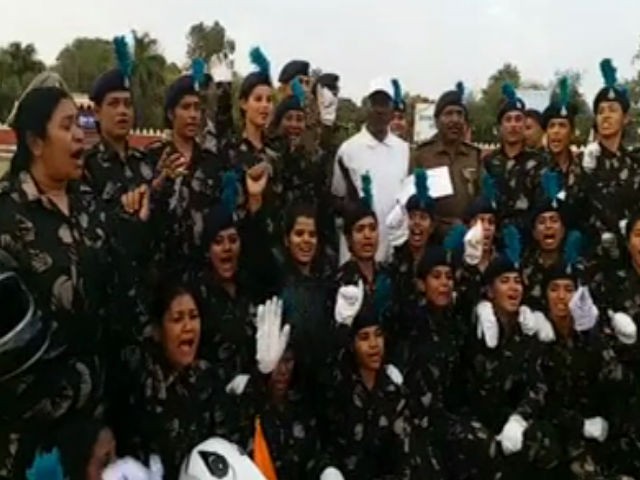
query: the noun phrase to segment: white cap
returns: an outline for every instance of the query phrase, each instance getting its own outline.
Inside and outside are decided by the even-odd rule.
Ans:
[[[393,100],[394,96],[393,85],[392,86],[391,78],[387,77],[378,77],[370,82],[368,93],[368,95],[372,95],[373,93],[381,91],[387,93]]]

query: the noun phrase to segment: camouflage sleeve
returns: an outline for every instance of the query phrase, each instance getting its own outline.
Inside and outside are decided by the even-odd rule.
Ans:
[[[526,368],[527,376],[527,383],[528,387],[525,392],[523,397],[514,413],[521,415],[525,420],[530,421],[536,418],[545,404],[548,389],[544,373],[544,356],[541,350],[544,349],[537,339],[531,338],[529,342],[523,346],[529,349]]]

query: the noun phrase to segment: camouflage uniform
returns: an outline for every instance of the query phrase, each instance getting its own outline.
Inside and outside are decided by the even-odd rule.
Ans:
[[[344,368],[334,368],[333,373],[333,385],[328,395],[326,406],[332,446],[336,453],[336,458],[340,463],[338,467],[345,477],[353,480],[402,479],[410,478],[411,467],[410,454],[411,423],[406,392],[403,387],[393,382],[384,371],[380,371],[374,387],[370,392],[362,381],[358,371],[345,365]]]
[[[441,460],[449,478],[487,478],[492,471],[490,453],[496,449],[494,437],[481,425],[457,414],[461,405],[462,386],[458,383],[463,377],[461,369],[461,351],[468,333],[468,327],[460,320],[468,317],[459,309],[452,307],[437,309],[430,306],[423,300],[414,310],[410,320],[411,331],[401,344],[400,353],[394,361],[404,372],[405,384],[410,394],[414,430],[421,431],[422,442],[419,448],[430,452],[434,458],[434,448]]]
[[[109,209],[117,210],[121,208],[120,199],[123,194],[133,190],[144,184],[149,185],[153,177],[154,168],[146,154],[140,150],[127,146],[125,160],[121,158],[118,152],[103,140],[94,145],[85,155],[85,175],[84,180]],[[129,317],[137,319],[137,327],[123,340],[127,344],[139,339],[149,324],[148,305],[150,301],[148,262],[152,259],[150,254],[142,264],[136,265],[136,269],[130,272],[138,281],[132,282],[133,288],[127,291],[128,300],[131,306],[131,311],[136,313]],[[152,251],[155,246],[147,250]]]
[[[190,168],[186,175],[172,179],[165,179],[162,188],[152,195],[152,213],[157,240],[161,243],[157,268],[164,272],[186,265],[200,265],[204,257],[205,249],[202,243],[203,224],[204,218],[209,209],[220,201],[222,178],[225,168],[225,164],[221,157],[201,148],[198,143],[194,142]],[[156,174],[162,166],[157,165],[163,153],[167,148],[175,150],[171,142],[162,141],[151,145],[147,151],[151,163],[156,166]]]
[[[284,209],[286,201],[283,179],[283,160],[277,147],[268,142],[259,150],[248,139],[243,138],[230,142],[224,154],[229,166],[237,172],[238,177],[242,182],[242,192],[246,190],[244,179],[247,171],[253,167],[264,162],[270,166],[271,170],[270,177],[264,195],[264,202],[262,207],[263,215],[265,215],[267,232],[270,237],[272,245],[281,243],[283,236]],[[238,214],[243,218],[247,213],[241,206]],[[243,205],[244,201],[239,203]]]
[[[203,360],[196,360],[194,364],[180,371],[174,371],[168,366],[160,346],[148,340],[141,346],[128,347],[122,352],[124,392],[126,392],[126,422],[122,423],[128,429],[119,436],[119,448],[146,462],[149,455],[154,453],[159,454],[164,464],[166,478],[176,478],[181,463],[195,445],[214,435],[227,436],[223,421],[225,415],[218,400],[225,394],[215,379],[215,374],[210,364]]]
[[[45,318],[51,319],[54,328],[48,348],[38,365],[24,375],[11,379],[2,398],[8,403],[3,409],[13,422],[2,422],[2,474],[12,475],[12,459],[24,433],[26,449],[34,447],[27,432],[32,426],[41,434],[68,414],[81,410],[93,413],[100,410],[104,380],[104,367],[102,358],[105,327],[110,339],[119,338],[127,326],[116,321],[125,316],[128,306],[126,302],[115,300],[125,298],[131,281],[125,274],[135,260],[132,256],[144,243],[144,234],[140,224],[129,217],[109,215],[88,188],[73,182],[68,186],[69,216],[63,214],[52,201],[40,193],[31,175],[24,171],[0,180],[0,246],[19,263],[19,274],[34,297],[35,304]]]
[[[301,479],[305,478],[314,479],[318,478],[323,469],[329,465],[327,452],[321,449],[317,428],[317,422],[311,407],[300,393],[291,389],[287,394],[286,399],[280,404],[262,396],[258,402],[252,402],[243,409],[243,421],[251,423],[244,438],[249,439],[248,446],[249,453],[253,450],[253,440],[255,432],[255,418],[259,417],[262,429],[277,475],[279,479]]]
[[[543,365],[543,345],[534,337],[524,336],[517,323],[510,334],[501,328],[499,345],[494,349],[490,349],[473,335],[467,336],[468,342],[463,349],[464,384],[466,388],[460,414],[479,422],[485,429],[495,435],[499,434],[507,421],[512,414],[518,414],[530,424],[524,434],[523,448],[520,453],[504,457],[499,446],[490,453],[493,459],[491,467],[505,478],[538,478],[541,473],[555,466],[558,460],[559,446],[552,427],[539,418],[545,404],[548,388],[545,381]]]
[[[588,210],[587,223],[593,240],[596,244],[600,243],[601,235],[606,232],[610,232],[618,237],[619,245],[624,245],[620,233],[620,221],[629,217],[638,204],[638,188],[640,188],[640,153],[622,146],[618,153],[611,152],[601,144],[601,154],[597,159],[596,168],[592,171],[584,169],[579,179],[579,187],[581,194],[588,199],[587,206]]]
[[[556,476],[562,474],[561,478],[591,479],[603,474],[596,466],[602,464],[602,456],[610,448],[611,438],[616,438],[621,428],[619,413],[629,398],[633,390],[633,377],[619,363],[614,352],[607,344],[598,329],[586,332],[573,332],[569,338],[563,340],[556,331],[558,341],[546,347],[545,360],[545,375],[549,391],[543,415],[552,424],[560,438],[562,447],[562,459],[554,471]],[[608,421],[611,429],[610,438],[603,444],[583,438],[583,420],[601,415]]]
[[[537,152],[526,150],[521,151],[515,158],[508,158],[501,148],[491,153],[484,161],[484,167],[487,173],[496,181],[497,201],[500,221],[515,223],[522,232],[528,228],[528,211],[533,206],[536,193],[539,187],[541,173],[549,162],[547,157]]]

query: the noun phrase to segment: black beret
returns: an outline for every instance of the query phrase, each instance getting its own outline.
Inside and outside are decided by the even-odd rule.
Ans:
[[[567,119],[573,127],[575,120],[576,113],[577,114],[575,106],[572,104],[567,105],[564,109],[558,102],[554,102],[547,106],[542,114],[542,125],[545,130],[547,129],[549,124],[552,119]]]
[[[467,223],[471,222],[475,217],[481,214],[490,214],[497,215],[497,210],[492,202],[487,198],[483,194],[474,198],[465,211],[464,218]]]
[[[467,108],[463,101],[463,98],[458,90],[451,90],[442,94],[439,98],[436,104],[435,111],[435,116],[437,119],[448,106],[457,106],[462,107],[465,113],[465,119],[468,115]]]
[[[529,108],[531,109],[526,109],[524,113],[526,117],[532,119],[538,123],[542,128],[543,124],[543,119],[542,115],[538,110]]]
[[[107,94],[117,91],[130,91],[130,87],[120,69],[114,68],[105,72],[98,77],[94,84],[89,98],[94,104],[99,106],[102,102]]]
[[[204,222],[204,227],[202,239],[205,247],[208,251],[208,248],[220,232],[237,226],[235,215],[228,211],[230,210],[223,205],[219,204],[214,207],[205,215]]]
[[[523,100],[518,97],[514,100],[510,100],[505,98],[501,104],[500,107],[497,118],[498,123],[500,123],[503,117],[508,113],[514,111],[519,111],[524,113],[526,106]]]
[[[368,300],[363,303],[363,304],[360,310],[354,319],[351,329],[352,334],[356,335],[358,331],[362,329],[374,326],[382,326],[381,317],[376,310],[372,301]]]
[[[535,200],[531,210],[531,215],[532,225],[534,224],[538,216],[546,213],[555,212],[559,213],[563,225],[567,226],[567,206],[566,202],[559,199],[552,200],[545,196],[541,195]]]
[[[427,213],[433,218],[435,209],[435,201],[423,201],[419,198],[418,194],[412,194],[407,201],[405,205],[407,212],[417,211],[421,211]]]
[[[272,83],[270,75],[266,73],[259,71],[254,71],[246,76],[242,82],[239,95],[240,99],[248,99],[252,92],[257,86],[264,85],[272,88]]]
[[[290,111],[304,111],[304,108],[297,96],[291,95],[279,103],[275,111],[273,119],[273,123],[277,128],[286,114],[286,113]]]
[[[174,109],[185,96],[190,95],[199,95],[200,91],[206,90],[212,81],[212,78],[210,74],[205,74],[205,84],[198,90],[196,90],[193,76],[190,74],[186,74],[181,76],[172,83],[168,88],[165,97],[164,112],[165,110],[165,120],[169,125],[168,113]]]
[[[454,267],[451,256],[443,246],[433,246],[428,248],[418,263],[416,270],[416,278],[423,279],[435,268],[441,266],[446,266],[453,269]]]
[[[557,280],[571,280],[576,286],[578,283],[578,273],[575,267],[570,267],[562,260],[554,263],[551,268],[546,270],[543,276],[543,292],[546,298],[546,290],[550,282]]]
[[[280,83],[285,84],[290,82],[298,76],[309,76],[310,66],[309,62],[302,60],[291,60],[283,67],[281,71],[278,79]]]
[[[596,113],[601,102],[618,102],[620,105],[624,113],[628,112],[630,108],[630,101],[627,92],[623,89],[619,87],[603,87],[597,94],[594,100],[593,107],[593,112]]]
[[[497,278],[506,273],[521,273],[520,267],[516,265],[505,255],[501,254],[491,261],[491,262],[483,274],[484,285],[489,285]]]
[[[344,232],[345,237],[349,238],[356,223],[368,217],[373,217],[377,222],[378,220],[375,211],[362,199],[352,202],[347,205],[344,217],[343,234]]]
[[[331,73],[322,73],[318,78],[314,86],[314,92],[317,91],[318,85],[326,88],[333,92],[336,96],[339,91],[339,85],[340,78],[337,74]]]

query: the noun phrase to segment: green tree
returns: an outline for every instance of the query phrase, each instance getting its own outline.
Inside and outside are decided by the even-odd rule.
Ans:
[[[506,63],[490,77],[485,88],[482,90],[480,98],[472,97],[469,98],[468,106],[472,127],[473,136],[474,141],[486,143],[492,143],[497,141],[496,126],[496,117],[503,99],[502,92],[502,85],[506,82],[512,83],[517,88],[520,86],[521,78],[519,71],[516,66]]]
[[[135,44],[134,51],[135,56],[134,73],[132,83],[137,116],[137,126],[147,128],[162,128],[164,124],[164,96],[167,85],[181,74],[179,68],[174,64],[169,64],[165,58],[160,52],[158,40],[154,38],[147,32],[140,34],[134,31]]]
[[[39,73],[46,69],[44,63],[37,58],[37,51],[33,44],[23,44],[19,42],[12,42],[7,46],[0,49],[0,121],[3,121],[8,115],[12,108],[14,103],[32,79]]]
[[[200,22],[191,26],[187,34],[187,59],[202,58],[208,63],[213,55],[224,52],[231,54],[235,53],[235,41],[227,36],[226,28],[216,20],[210,25]]]
[[[71,91],[89,93],[97,77],[108,69],[114,67],[115,63],[114,49],[111,41],[106,39],[81,37],[73,40],[71,44],[66,45],[59,53],[56,59],[55,69],[66,82]]]

